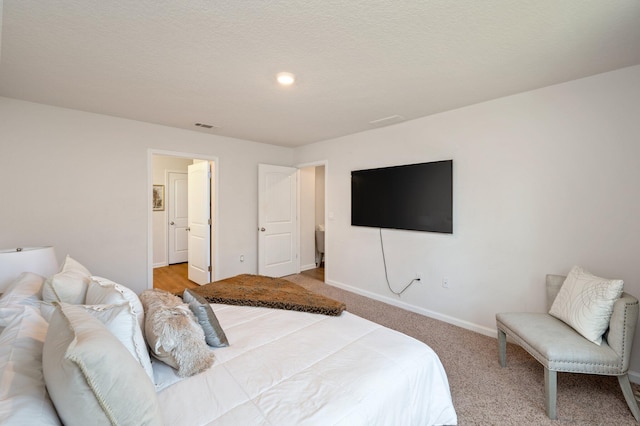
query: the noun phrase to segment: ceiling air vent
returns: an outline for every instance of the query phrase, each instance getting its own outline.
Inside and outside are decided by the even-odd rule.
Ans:
[[[209,129],[215,128],[216,129],[220,128],[220,126],[210,125],[212,124],[199,123],[195,123],[195,126],[204,128]]]

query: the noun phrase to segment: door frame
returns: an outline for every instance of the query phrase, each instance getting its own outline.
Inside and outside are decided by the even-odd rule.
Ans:
[[[211,260],[215,276],[211,279],[217,281],[219,272],[219,263],[218,246],[219,242],[217,236],[219,209],[218,197],[219,191],[219,159],[215,156],[199,153],[193,153],[153,149],[147,149],[147,216],[147,289],[153,289],[153,211],[152,206],[153,201],[152,196],[153,174],[153,159],[154,155],[194,159],[210,161],[214,163],[214,169],[212,175],[213,183],[212,190],[214,198],[214,208],[211,213],[212,219],[212,224],[211,233],[213,242],[212,245],[212,258]]]
[[[325,230],[325,248],[329,245],[330,237],[330,229],[329,222],[333,220],[333,217],[330,217],[328,190],[328,178],[329,174],[328,172],[329,164],[328,160],[313,161],[315,162],[301,163],[292,167],[300,168],[324,166],[324,208],[325,224],[324,222]],[[325,282],[327,282],[331,265],[331,263],[326,261],[332,256],[327,257],[325,252]],[[301,190],[300,181],[298,178],[298,201],[297,211],[299,216],[301,211],[300,202],[301,198],[300,194]],[[300,220],[298,220],[298,248],[301,242],[300,239],[301,232],[300,225]]]

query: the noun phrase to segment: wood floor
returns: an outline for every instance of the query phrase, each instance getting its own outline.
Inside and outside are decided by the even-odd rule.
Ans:
[[[181,293],[187,288],[195,288],[199,285],[188,279],[187,263],[181,263],[179,264],[175,264],[164,267],[154,268],[153,275],[154,288],[164,290],[173,293]]]
[[[187,263],[181,263],[179,264],[175,264],[164,267],[154,268],[153,273],[154,288],[161,289],[173,293],[182,293],[187,288],[195,288],[199,286],[187,278],[188,276]],[[324,282],[324,267],[323,267],[302,271],[301,274],[309,276],[318,280]]]

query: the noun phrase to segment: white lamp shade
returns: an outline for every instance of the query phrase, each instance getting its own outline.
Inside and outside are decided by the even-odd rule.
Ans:
[[[0,250],[0,293],[3,293],[6,288],[23,272],[32,272],[47,278],[57,273],[59,268],[55,252],[53,247],[48,246],[46,247],[27,247],[19,249]]]

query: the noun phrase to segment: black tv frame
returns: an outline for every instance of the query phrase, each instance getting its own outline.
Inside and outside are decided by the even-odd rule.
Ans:
[[[453,234],[453,160],[438,161],[351,171],[351,226],[358,226]]]

